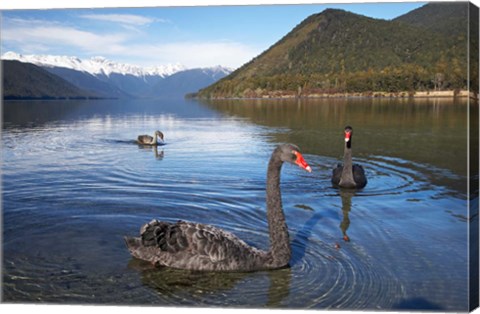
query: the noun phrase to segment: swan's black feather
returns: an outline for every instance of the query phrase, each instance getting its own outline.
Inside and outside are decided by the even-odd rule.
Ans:
[[[141,144],[152,144],[153,140],[154,140],[152,136],[146,135],[139,135],[137,138],[138,143]]]
[[[127,245],[134,256],[154,262],[161,265],[179,268],[206,270],[228,270],[235,269],[250,270],[261,267],[261,261],[265,260],[266,253],[250,246],[233,234],[210,225],[181,221],[174,223],[153,220],[141,227],[140,242],[126,239]]]
[[[357,188],[362,188],[366,186],[367,182],[367,180],[364,169],[361,165],[355,164],[353,166],[353,177]]]
[[[343,165],[339,164],[338,164],[336,168],[333,169],[332,173],[332,177],[331,181],[333,185],[338,186],[338,185],[340,181],[343,169]]]

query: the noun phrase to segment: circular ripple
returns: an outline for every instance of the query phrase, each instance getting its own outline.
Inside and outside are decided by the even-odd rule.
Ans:
[[[291,287],[291,293],[301,298],[295,301],[298,307],[321,308],[341,308],[345,309],[366,308],[389,308],[393,301],[392,296],[400,296],[403,291],[398,279],[387,269],[379,266],[373,257],[369,256],[354,244],[331,245],[313,238],[309,242],[303,258],[299,259],[297,264],[292,267],[297,284]],[[302,242],[294,242],[292,246],[294,252],[302,249]]]

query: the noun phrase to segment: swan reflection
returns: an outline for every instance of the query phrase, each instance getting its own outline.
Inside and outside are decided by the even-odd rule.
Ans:
[[[350,190],[342,190],[344,189],[340,190],[340,195],[342,203],[342,213],[343,217],[339,227],[341,229],[344,241],[349,242],[351,238],[347,235],[347,231],[350,225],[350,221],[349,214],[351,210],[352,204],[352,198],[355,194],[355,192]]]
[[[281,307],[289,295],[292,276],[291,267],[275,270],[255,272],[218,272],[183,270],[166,267],[157,267],[148,262],[133,258],[128,263],[128,268],[136,270],[140,273],[141,282],[143,286],[150,288],[169,304],[199,305],[229,305],[271,307]],[[243,285],[253,287],[247,295],[242,288]]]
[[[156,160],[162,160],[164,156],[164,151],[162,148],[159,152],[158,147],[159,146],[146,145],[138,144],[139,149],[147,151],[152,151],[152,149]]]

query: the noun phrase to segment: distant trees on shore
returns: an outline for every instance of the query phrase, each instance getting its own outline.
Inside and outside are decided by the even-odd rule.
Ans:
[[[290,74],[290,73],[267,76],[253,76],[245,78],[241,81],[225,79],[219,84],[212,86],[207,93],[219,97],[257,97],[267,94],[277,93],[279,97],[283,94],[294,94],[298,95],[340,93],[396,92],[434,91],[447,90],[466,90],[468,87],[466,66],[461,64],[455,57],[450,63],[442,59],[433,67],[429,69],[415,64],[406,64],[398,66],[390,66],[380,70],[369,69],[365,71],[346,72],[342,71],[335,73]]]

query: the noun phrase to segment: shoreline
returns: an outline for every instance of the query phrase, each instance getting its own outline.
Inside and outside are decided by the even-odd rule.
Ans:
[[[447,91],[426,91],[406,92],[408,91],[400,92],[369,92],[347,93],[314,93],[302,94],[288,93],[277,91],[271,92],[267,94],[250,97],[199,97],[196,95],[191,98],[206,99],[251,99],[295,99],[297,98],[302,99],[325,98],[401,98],[470,98],[478,100],[478,94],[465,90],[457,91],[449,90]]]
[[[360,97],[383,98],[453,98],[457,97],[464,98],[462,97],[478,98],[474,92],[470,92],[466,90],[458,91],[451,90],[447,91],[435,91],[401,92],[378,92],[356,93],[346,93],[322,94],[300,95],[300,97],[324,98],[333,97]]]

